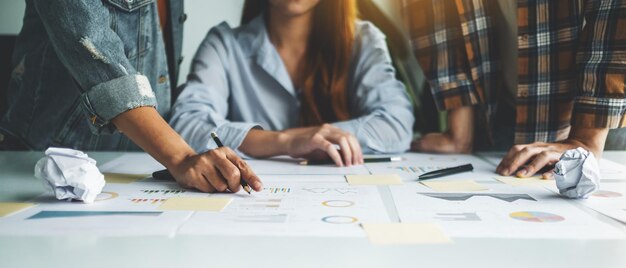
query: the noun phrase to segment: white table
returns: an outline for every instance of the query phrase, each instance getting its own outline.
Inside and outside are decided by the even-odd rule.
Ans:
[[[482,267],[571,267],[626,267],[626,240],[547,240],[525,239],[470,239],[454,238],[454,244],[409,246],[373,246],[364,238],[322,238],[258,237],[197,236],[155,237],[98,237],[94,238],[76,237],[32,237],[0,236],[0,267],[303,267]],[[33,165],[44,154],[40,152],[0,152],[0,201],[26,201],[43,192],[43,185],[33,177]],[[626,152],[606,152],[604,158],[626,164]],[[102,152],[88,154],[102,163],[110,160],[120,154]],[[584,209],[589,213],[618,228],[626,229],[623,225],[590,210]],[[389,192],[381,189],[387,207],[394,207]]]

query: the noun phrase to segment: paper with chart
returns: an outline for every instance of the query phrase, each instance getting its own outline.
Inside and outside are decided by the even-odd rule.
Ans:
[[[368,170],[364,165],[360,165],[348,167],[337,167],[333,165],[300,165],[301,160],[288,158],[289,157],[276,157],[271,159],[259,160],[254,159],[246,161],[251,167],[257,175],[333,175],[364,174],[369,174]]]
[[[601,177],[601,183],[606,182],[622,182],[626,183],[626,165],[620,164],[603,158],[599,160],[599,164]]]
[[[593,193],[588,199],[579,201],[584,205],[595,210],[600,213],[626,224],[626,183],[602,183],[600,189]]]
[[[490,191],[474,192],[437,192],[417,183],[409,183],[402,186],[390,186],[401,222],[424,222],[433,221],[440,224],[444,231],[452,237],[531,238],[580,239],[621,239],[625,236],[623,232],[593,217],[552,192],[540,187],[513,187],[508,185],[495,183],[489,185]]]
[[[409,153],[402,155],[403,160],[398,162],[366,163],[365,165],[372,174],[387,174],[391,173],[400,175],[406,181],[413,181],[417,180],[419,175],[436,170],[468,164],[472,164],[475,169],[471,172],[467,172],[446,176],[449,179],[470,179],[483,178],[488,180],[495,175],[495,167],[489,163],[473,155],[446,155],[434,154]]]
[[[164,211],[159,208],[169,197],[207,197],[206,194],[194,192],[184,189],[174,183],[148,183],[138,182],[129,184],[107,184],[93,204],[86,204],[82,202],[68,202],[56,200],[52,194],[46,193],[32,201],[38,205],[7,217],[0,220],[0,234],[39,235],[70,235],[75,234],[117,236],[150,235],[174,236],[178,226],[188,218],[194,212],[190,211]]]
[[[366,236],[359,224],[363,222],[389,222],[389,218],[377,188],[373,186],[351,186],[346,183],[281,182],[265,183],[263,191],[249,195],[242,193],[227,195],[233,197],[232,203],[220,213],[204,212],[197,212],[180,228],[180,234],[187,235],[196,235],[200,234],[213,235],[294,236],[324,236],[361,237]]]

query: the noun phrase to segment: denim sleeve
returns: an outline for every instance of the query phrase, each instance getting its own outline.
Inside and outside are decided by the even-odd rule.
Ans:
[[[210,137],[210,132],[215,131],[224,145],[237,150],[249,131],[254,128],[261,128],[258,124],[242,122],[231,122],[226,119],[228,112],[230,91],[226,76],[226,70],[224,62],[228,60],[228,52],[225,40],[232,40],[232,32],[214,28],[209,33],[200,46],[192,62],[191,70],[186,83],[173,108],[170,123],[175,130],[198,152],[202,152],[214,147]]]
[[[391,62],[384,35],[370,23],[361,23],[357,40],[359,47],[353,63],[353,71],[350,88],[352,96],[350,106],[352,114],[358,115],[356,119],[335,123],[334,125],[355,135],[362,146],[365,153],[396,153],[403,152],[409,149],[412,136],[412,128],[414,121],[412,106],[408,95],[402,83],[395,78],[395,71]]]
[[[125,55],[123,42],[119,37],[109,26],[110,15],[108,10],[103,4],[101,0],[84,0],[80,1],[72,0],[34,0],[32,2],[45,28],[53,49],[81,88],[81,101],[91,124],[93,133],[112,132],[116,129],[110,122],[111,119],[128,110],[144,106],[156,106],[156,99],[147,77],[137,73]]]

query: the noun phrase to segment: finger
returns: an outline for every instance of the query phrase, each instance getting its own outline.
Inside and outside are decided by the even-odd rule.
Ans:
[[[527,146],[525,145],[514,145],[509,149],[505,155],[501,160],[496,169],[496,172],[502,175],[504,175],[508,176],[510,174],[506,174],[504,173],[508,173],[508,169],[507,169],[510,163],[512,157],[518,153]]]
[[[357,164],[363,164],[364,160],[363,156],[362,149],[358,141],[354,136],[350,135],[348,137],[348,141],[350,145],[353,150],[353,155],[354,163]]]
[[[544,172],[542,175],[542,179],[546,180],[550,180],[553,179],[554,173],[553,174],[553,169],[547,172]]]
[[[517,177],[527,177],[535,175],[538,172],[545,167],[550,165],[554,163],[558,160],[560,156],[558,153],[550,151],[543,151],[537,155],[529,165],[517,172]]]
[[[319,149],[324,150],[328,155],[335,163],[336,165],[340,167],[344,166],[340,155],[335,146],[330,142],[326,140],[321,140],[320,143]]]
[[[216,191],[214,187],[210,184],[208,179],[203,173],[200,179],[197,179],[197,181],[194,187],[196,189],[203,192],[211,193]]]
[[[544,151],[544,152],[537,154],[531,162],[527,165],[516,172],[515,175],[518,177],[528,177],[532,176],[538,171],[544,167],[548,162],[549,161],[547,152]]]
[[[529,146],[520,147],[514,146],[508,153],[505,157],[501,162],[499,166],[500,170],[499,170],[502,175],[508,176],[516,172],[520,167],[528,162],[532,158],[537,154],[545,150],[543,147]]]
[[[351,166],[353,161],[352,156],[353,155],[352,150],[348,141],[347,137],[343,136],[342,136],[337,139],[337,143],[339,144],[341,152],[344,162],[346,166]]]
[[[263,185],[259,177],[255,174],[250,166],[243,160],[231,150],[226,155],[227,159],[231,161],[239,170],[241,175],[241,179],[243,179],[254,191],[259,192],[263,190]]]
[[[219,157],[221,158],[214,159],[215,163],[215,166],[221,175],[224,180],[223,182],[231,192],[235,193],[241,190],[241,174],[239,168],[227,158],[228,153],[226,149],[221,149],[225,152]]]
[[[214,168],[214,170],[210,176],[206,175],[205,175],[208,179],[209,182],[214,189],[218,192],[226,192],[228,189],[228,185],[226,184],[226,180],[222,175],[217,168]]]

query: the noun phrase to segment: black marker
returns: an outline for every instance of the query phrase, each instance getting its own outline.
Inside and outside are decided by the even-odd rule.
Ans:
[[[437,178],[464,172],[471,171],[473,170],[473,166],[471,164],[467,164],[465,165],[442,169],[429,172],[423,174],[418,177],[418,180],[425,180]]]

